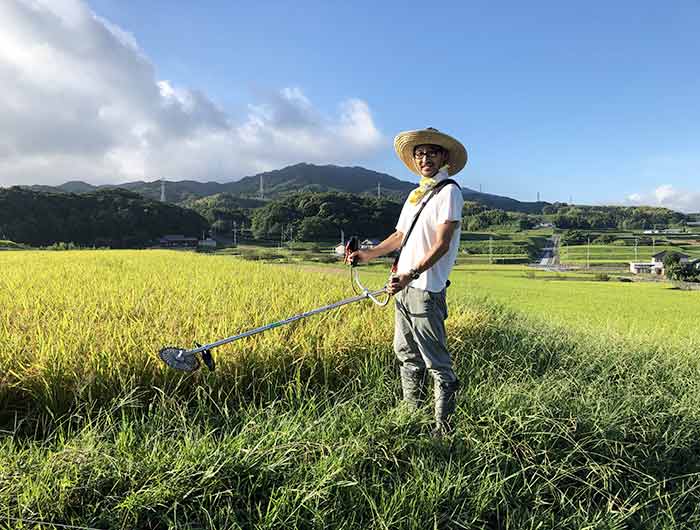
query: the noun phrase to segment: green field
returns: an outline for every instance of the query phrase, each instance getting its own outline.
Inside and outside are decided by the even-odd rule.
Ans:
[[[540,231],[529,231],[527,232],[462,232],[461,237],[459,258],[460,262],[469,263],[513,264],[536,262],[545,244],[548,236]]]
[[[685,253],[693,258],[700,258],[700,245],[659,245],[653,246],[649,245],[639,246],[635,252],[634,246],[627,246],[593,244],[589,245],[562,245],[560,249],[560,263],[567,264],[585,265],[590,260],[590,265],[601,264],[623,265],[627,266],[630,261],[649,262],[653,254],[664,251]]]
[[[529,270],[524,267],[485,267],[459,265],[453,275],[454,290],[449,293],[459,298],[482,296],[503,304],[507,307],[557,324],[569,329],[588,333],[592,335],[602,334],[636,343],[654,343],[658,346],[672,346],[680,350],[700,351],[700,320],[696,317],[700,301],[700,293],[696,291],[682,291],[665,282],[642,282],[622,283],[613,278],[609,281],[598,281],[593,274],[568,274]]]
[[[429,411],[411,415],[398,406],[399,384],[391,347],[393,312],[367,303],[356,304],[217,349],[218,371],[183,374],[167,370],[156,357],[159,347],[214,340],[352,295],[346,269],[333,264],[246,261],[239,257],[171,251],[0,252],[0,528],[39,528],[20,519],[97,528],[272,528],[667,529],[700,527],[700,350],[697,315],[699,293],[672,290],[669,285],[590,281],[592,276],[535,272],[520,266],[491,267],[460,264],[449,289],[448,333],[461,388],[455,434],[441,440],[430,437]],[[362,269],[363,278],[373,287],[385,281],[386,263]]]

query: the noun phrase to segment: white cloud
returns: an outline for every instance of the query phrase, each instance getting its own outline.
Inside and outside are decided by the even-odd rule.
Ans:
[[[631,205],[639,205],[660,206],[687,213],[692,212],[700,212],[700,192],[695,192],[678,189],[669,184],[664,184],[656,188],[653,192],[645,193],[635,193],[631,194],[626,197],[625,203]]]
[[[355,98],[340,103],[336,115],[330,117],[317,109],[298,87],[286,87],[249,107],[246,119],[236,124],[228,114],[200,91],[176,86],[167,80],[157,79],[154,66],[143,53],[133,35],[91,12],[82,0],[0,0],[0,85],[4,89],[0,103],[0,185],[39,183],[55,184],[76,178],[95,183],[158,178],[189,178],[201,180],[234,178],[296,162],[349,163],[372,154],[385,143],[366,102]]]

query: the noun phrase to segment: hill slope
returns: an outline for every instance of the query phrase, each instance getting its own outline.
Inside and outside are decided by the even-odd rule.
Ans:
[[[189,180],[172,182],[166,180],[166,197],[168,202],[177,203],[223,193],[245,197],[258,198],[261,176],[263,181],[265,199],[273,199],[293,192],[306,191],[326,192],[331,191],[375,195],[380,184],[382,196],[402,201],[412,189],[416,187],[416,183],[398,179],[390,175],[359,167],[346,167],[331,165],[318,165],[302,163],[280,169],[246,177],[234,182],[221,183],[215,182],[201,182]],[[93,186],[84,182],[72,181],[55,187],[35,185],[27,188],[37,191],[48,191],[68,193],[86,193],[104,189],[122,188],[158,201],[161,195],[161,180],[155,180],[151,182],[137,181],[114,185]],[[541,213],[544,202],[523,202],[507,197],[482,193],[468,188],[463,188],[465,200],[475,201],[493,208],[530,213]]]
[[[0,234],[2,238],[32,245],[49,245],[56,242],[70,242],[86,246],[138,247],[166,234],[183,234],[191,236],[199,236],[209,223],[195,211],[145,198],[141,195],[124,190],[100,190],[93,193],[83,194],[38,192],[17,187],[0,189]]]

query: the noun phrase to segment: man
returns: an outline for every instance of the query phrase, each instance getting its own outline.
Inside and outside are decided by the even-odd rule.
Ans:
[[[426,372],[433,378],[436,427],[437,434],[451,431],[450,418],[455,408],[455,394],[458,384],[446,342],[444,321],[447,317],[446,290],[448,277],[456,259],[459,245],[463,198],[460,188],[454,183],[439,186],[440,182],[459,172],[467,163],[467,152],[463,145],[455,139],[432,128],[403,132],[395,138],[394,147],[398,156],[410,170],[421,177],[420,186],[410,194],[403,207],[395,232],[371,250],[354,252],[349,258],[357,257],[362,263],[399,249],[408,233],[408,237],[400,254],[396,272],[388,286],[388,293],[395,295],[395,316],[394,349],[400,364],[403,399],[410,407],[417,408],[425,402]],[[410,233],[408,232],[422,203],[426,203]]]

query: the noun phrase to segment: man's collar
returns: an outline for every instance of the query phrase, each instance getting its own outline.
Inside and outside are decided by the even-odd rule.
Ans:
[[[446,168],[441,168],[432,178],[437,182],[439,182],[445,179],[449,178],[449,176]]]

